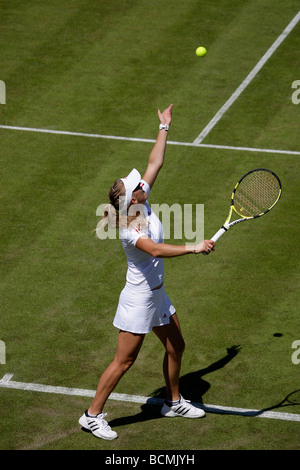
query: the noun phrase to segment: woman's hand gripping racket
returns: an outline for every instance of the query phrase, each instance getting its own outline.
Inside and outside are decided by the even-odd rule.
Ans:
[[[223,225],[215,234],[211,239],[215,242],[226,232],[233,226],[241,222],[259,217],[265,214],[273,208],[278,201],[281,195],[281,183],[277,175],[269,169],[259,168],[250,171],[241,178],[234,188],[231,198],[231,203],[228,217]],[[230,222],[234,211],[240,218]],[[209,253],[203,252],[204,256]]]

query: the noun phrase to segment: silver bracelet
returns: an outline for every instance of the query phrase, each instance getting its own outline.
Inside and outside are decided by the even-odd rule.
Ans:
[[[163,130],[168,131],[169,129],[169,125],[167,124],[160,124],[159,126],[159,130]]]

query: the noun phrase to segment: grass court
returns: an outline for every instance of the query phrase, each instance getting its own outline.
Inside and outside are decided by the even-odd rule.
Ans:
[[[193,143],[299,13],[298,1],[260,0],[196,0],[160,2],[75,0],[71,2],[0,0],[0,78],[6,85],[6,104],[0,104],[1,216],[1,303],[0,340],[5,343],[5,364],[0,364],[0,378],[13,373],[13,381],[95,391],[100,375],[114,355],[118,331],[112,325],[120,291],[125,283],[126,260],[119,240],[99,240],[95,235],[97,207],[107,201],[107,193],[114,180],[129,173],[134,166],[143,174],[158,129],[157,108],[163,109],[173,102],[173,117],[164,165],[151,193],[150,204],[204,204],[204,238],[210,238],[225,221],[234,184],[246,172],[259,166],[271,169],[281,178],[283,193],[278,205],[265,217],[235,227],[218,242],[211,256],[189,256],[165,260],[166,290],[177,310],[186,343],[181,380],[183,395],[194,402],[231,408],[263,410],[300,415],[299,405],[279,405],[288,394],[300,388],[298,355],[293,342],[300,341],[299,318],[299,212],[300,104],[293,103],[293,83],[299,79],[300,21],[292,28],[198,146]],[[299,422],[283,419],[266,419],[237,413],[208,413],[203,420],[161,419],[158,405],[109,400],[106,406],[107,420],[120,437],[114,441],[99,440],[81,431],[77,420],[92,401],[86,397],[0,387],[0,450],[138,450],[299,450]],[[147,336],[136,363],[116,387],[116,393],[146,397],[163,397],[162,348],[153,332]],[[207,47],[207,55],[201,59],[194,54],[199,44]],[[184,243],[171,237],[166,243]]]

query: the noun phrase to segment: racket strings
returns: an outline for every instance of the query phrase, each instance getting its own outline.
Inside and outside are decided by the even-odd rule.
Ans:
[[[263,213],[270,209],[274,205],[278,198],[280,193],[280,186],[279,182],[274,174],[264,170],[258,170],[248,174],[240,183],[237,188],[234,197],[234,207],[239,214],[245,217],[252,217]]]

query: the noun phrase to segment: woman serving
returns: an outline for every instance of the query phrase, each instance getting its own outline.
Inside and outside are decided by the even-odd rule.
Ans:
[[[133,169],[127,177],[118,179],[112,186],[109,193],[110,201],[102,225],[115,223],[119,229],[120,240],[126,255],[128,267],[125,286],[121,293],[113,325],[119,329],[116,355],[100,378],[95,396],[90,406],[79,420],[80,425],[90,431],[97,437],[105,439],[113,439],[117,437],[117,433],[111,429],[105,419],[104,405],[121,378],[132,365],[137,357],[146,334],[153,331],[161,341],[165,349],[163,364],[163,371],[166,384],[166,399],[161,410],[162,416],[171,417],[201,418],[205,415],[203,410],[195,407],[180,395],[179,380],[181,361],[185,345],[176,311],[164,289],[164,258],[176,257],[193,253],[197,254],[203,252],[210,253],[214,248],[214,241],[206,240],[193,246],[185,245],[180,246],[164,243],[163,227],[159,219],[151,209],[148,203],[150,191],[163,164],[167,141],[169,127],[171,123],[173,104],[161,112],[157,110],[160,123],[157,139],[150,154],[146,171],[142,178],[137,170]]]

